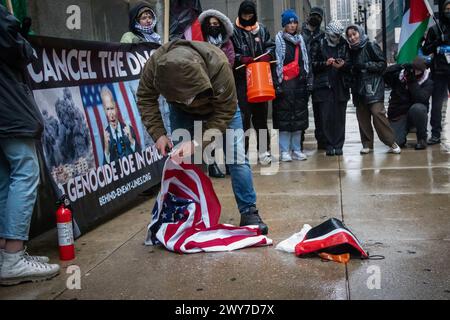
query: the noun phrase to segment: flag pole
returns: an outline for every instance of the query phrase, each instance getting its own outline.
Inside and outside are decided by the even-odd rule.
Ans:
[[[442,41],[445,41],[445,36],[443,31],[433,11],[433,10],[427,0],[422,0],[424,1],[428,11],[430,15],[433,19],[435,23],[441,34]]]
[[[164,11],[164,43],[165,43],[169,42],[169,35],[170,29],[169,31],[170,25],[169,21],[170,17],[170,0],[165,0]]]
[[[13,16],[14,14],[14,12],[11,0],[7,0],[6,2],[8,9]]]

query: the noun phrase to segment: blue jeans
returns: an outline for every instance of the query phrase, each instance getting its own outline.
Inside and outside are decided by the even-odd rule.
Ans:
[[[280,148],[281,152],[289,152],[294,151],[301,152],[301,139],[302,131],[290,132],[284,131],[280,131],[279,134],[279,140]]]
[[[39,164],[33,139],[0,139],[0,238],[11,240],[20,240],[27,241],[28,237],[33,210],[36,200],[39,181]]]
[[[245,139],[240,109],[239,107],[227,129],[232,129],[235,134],[234,139],[226,139],[226,146],[224,146],[224,151],[227,159],[226,162],[230,172],[232,183],[233,192],[235,197],[238,208],[241,214],[247,214],[251,207],[256,207],[256,193],[253,184],[252,172],[248,160],[245,155]],[[185,129],[189,130],[192,137],[194,136],[194,121],[207,121],[207,119],[185,112],[170,103],[170,119],[172,132],[178,129]],[[236,161],[229,161],[230,156]],[[231,150],[235,151],[233,155],[230,155]],[[177,144],[176,140],[173,144]]]

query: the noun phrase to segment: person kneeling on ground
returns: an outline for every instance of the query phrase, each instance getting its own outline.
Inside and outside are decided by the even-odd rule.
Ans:
[[[384,77],[386,82],[392,89],[389,104],[388,115],[390,123],[396,135],[396,141],[402,146],[406,146],[407,136],[411,128],[416,128],[417,132],[417,143],[414,149],[419,150],[426,149],[427,143],[427,128],[429,101],[433,91],[433,82],[430,78],[430,72],[427,68],[425,60],[419,57],[411,64],[397,65],[390,66],[387,70]]]
[[[263,234],[268,234],[268,228],[259,215],[256,206],[256,193],[254,189],[252,173],[248,160],[245,156],[243,125],[240,110],[237,105],[237,97],[232,70],[228,60],[222,50],[215,46],[205,42],[194,42],[183,40],[175,40],[157,49],[145,66],[140,82],[137,94],[139,107],[143,122],[152,138],[156,143],[156,147],[163,156],[167,156],[167,150],[173,149],[173,143],[168,139],[158,107],[158,95],[162,95],[169,101],[172,130],[172,138],[175,130],[180,129],[188,130],[192,138],[195,125],[202,124],[203,132],[209,129],[215,129],[225,134],[227,128],[232,130],[233,139],[227,138],[224,150],[231,177],[233,190],[238,208],[241,214],[240,226],[257,225]],[[196,140],[184,141],[175,148],[171,156],[174,161],[179,162],[197,152],[196,148],[201,146]],[[206,140],[203,144],[203,150],[210,143]],[[228,153],[233,150],[233,154]]]

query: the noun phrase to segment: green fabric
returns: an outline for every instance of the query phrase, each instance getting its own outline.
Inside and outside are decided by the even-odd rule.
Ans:
[[[126,32],[122,37],[120,41],[122,43],[136,43],[145,42],[145,41],[132,32]]]
[[[28,5],[28,0],[11,0],[15,17],[20,21],[22,21],[24,17],[26,17],[28,13],[28,9],[27,11]],[[8,8],[6,3],[8,2],[5,0],[0,0],[0,3],[4,6]]]
[[[428,25],[428,19],[427,19],[421,23],[409,38],[399,50],[397,59],[397,63],[401,64],[406,63],[411,63],[417,57],[421,42],[422,39],[427,29]]]

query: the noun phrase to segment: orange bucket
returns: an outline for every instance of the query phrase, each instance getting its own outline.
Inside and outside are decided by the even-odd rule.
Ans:
[[[269,62],[255,62],[248,65],[246,70],[247,78],[247,97],[249,103],[258,103],[270,101],[275,99],[275,91],[272,78],[271,68]]]

